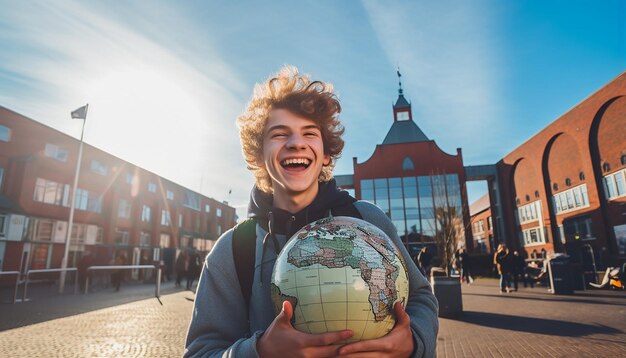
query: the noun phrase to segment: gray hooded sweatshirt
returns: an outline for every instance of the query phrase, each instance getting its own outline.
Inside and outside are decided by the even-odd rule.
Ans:
[[[272,197],[255,188],[252,192],[248,215],[256,219],[256,257],[249,311],[245,309],[245,300],[242,294],[235,267],[232,249],[232,229],[223,234],[205,260],[197,290],[191,321],[187,335],[184,357],[258,357],[256,342],[276,317],[270,294],[270,284],[273,267],[278,253],[292,235],[305,225],[329,215],[358,217],[378,227],[386,233],[400,250],[407,266],[409,281],[409,296],[406,311],[410,317],[414,346],[413,357],[434,357],[436,353],[436,340],[438,332],[438,304],[427,279],[420,272],[409,255],[390,220],[377,206],[365,201],[357,201],[345,192],[337,189],[334,180],[321,184],[317,197],[308,207],[295,214],[272,207]]]

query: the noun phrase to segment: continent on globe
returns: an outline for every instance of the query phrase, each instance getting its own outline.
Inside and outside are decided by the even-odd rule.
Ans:
[[[303,229],[308,231],[301,233],[296,239],[303,241],[289,250],[287,261],[298,268],[319,264],[329,268],[339,268],[347,266],[360,270],[363,280],[368,284],[370,292],[369,299],[376,321],[381,321],[393,311],[393,305],[397,298],[397,292],[395,288],[395,281],[399,273],[397,268],[391,264],[395,258],[394,248],[389,246],[389,242],[375,236],[368,230],[357,225],[347,228],[331,224],[330,219],[324,219],[311,224]],[[355,240],[365,240],[369,246],[355,246]],[[357,236],[356,229],[366,234],[363,238]]]

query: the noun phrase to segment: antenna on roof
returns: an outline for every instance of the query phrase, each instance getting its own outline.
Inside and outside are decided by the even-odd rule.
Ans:
[[[403,91],[401,85],[401,74],[399,70],[399,65],[397,69],[397,74],[399,81],[399,95],[402,95],[403,93]]]

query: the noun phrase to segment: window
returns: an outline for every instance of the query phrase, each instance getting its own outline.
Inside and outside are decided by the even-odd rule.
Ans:
[[[535,191],[534,194],[535,198],[539,198],[540,196],[540,195],[539,191]]]
[[[0,126],[0,141],[9,142],[11,138],[11,129],[5,126],[1,125]]]
[[[7,216],[5,215],[0,214],[0,237],[4,237],[6,234],[6,222]]]
[[[95,194],[83,189],[77,188],[75,198],[75,208],[81,210],[93,212],[100,213],[102,208],[102,203],[101,199]]]
[[[218,217],[222,217],[222,212],[221,208],[217,208],[216,211],[217,218]]]
[[[603,163],[602,168],[603,168],[603,172],[609,172],[611,169],[611,167],[609,163],[608,162],[604,162],[606,163]]]
[[[87,225],[81,224],[73,224],[72,226],[72,230],[70,242],[73,244],[84,244],[86,236],[87,236]]]
[[[168,248],[170,245],[170,236],[169,234],[161,233],[159,242],[159,246],[163,248]]]
[[[2,188],[3,176],[4,170],[1,166],[0,168],[0,189]]]
[[[523,236],[523,242],[524,246],[538,245],[541,244],[545,243],[544,236],[542,230],[539,228],[532,228],[527,230],[523,230],[522,234]]]
[[[148,191],[150,192],[154,192],[152,193],[156,192],[156,184],[152,182],[149,182],[148,185]]]
[[[104,235],[103,234],[104,231],[102,227],[97,227],[97,230],[95,242],[97,244],[102,244],[104,240],[103,239]]]
[[[67,161],[68,153],[69,152],[65,149],[52,144],[46,144],[44,154],[45,152],[45,155],[52,158],[63,162]]]
[[[557,183],[553,183],[553,186],[552,187],[554,191],[558,191],[558,185]]]
[[[140,240],[139,245],[142,246],[151,246],[151,238],[150,233],[142,232],[140,234]]]
[[[166,192],[166,198],[170,200],[173,200],[174,198],[174,193],[172,191],[168,190]]]
[[[200,211],[200,196],[196,193],[187,190],[186,192],[185,190],[185,196],[183,204],[184,206],[188,207],[197,211]]]
[[[583,171],[582,170],[579,174],[579,179],[581,180],[585,180],[585,175]]]
[[[51,241],[53,233],[54,223],[52,220],[44,219],[35,219],[34,227],[34,231],[32,239],[35,241]]]
[[[572,182],[571,184],[571,180],[570,178],[566,178],[565,181],[566,186],[571,186]]]
[[[106,176],[108,172],[108,167],[104,164],[97,160],[92,160],[91,163],[91,171],[95,173],[99,174],[103,176]]]
[[[525,195],[525,199],[527,202],[530,201],[530,197],[527,193],[527,195]]]
[[[170,212],[166,210],[162,210],[161,221],[161,225],[165,226],[169,226],[171,223],[171,221]]]
[[[626,154],[623,154],[620,159],[621,165],[626,165]]]
[[[135,176],[131,173],[126,173],[126,183],[128,184],[132,184],[134,182],[135,178]]]
[[[553,195],[553,202],[554,208],[557,214],[564,212],[577,210],[581,208],[588,207],[589,203],[587,191],[586,184],[583,184],[578,186],[559,193]]]
[[[141,221],[144,222],[150,222],[151,220],[151,209],[149,206],[143,205],[142,210]]]
[[[183,226],[183,214],[181,214],[183,213],[179,214],[178,219],[178,226],[181,227]]]
[[[124,199],[121,199],[119,203],[118,210],[118,217],[125,218],[130,218],[131,210],[131,203]]]
[[[205,206],[205,212],[208,213],[210,212],[210,206],[211,205],[207,204]]]
[[[405,111],[400,111],[402,112],[397,112],[397,120],[400,121],[406,121],[410,119],[410,117],[409,112]]]
[[[491,230],[493,229],[492,218],[490,215],[488,218],[488,229]]]
[[[592,220],[589,216],[585,216],[576,218],[564,220],[563,225],[563,232],[567,240],[571,240],[575,241],[580,240],[594,240],[595,238],[592,228]]]
[[[620,171],[604,176],[603,179],[604,186],[607,199],[613,199],[621,197],[626,195],[626,170],[620,170]]]
[[[535,221],[539,219],[540,205],[541,201],[538,200],[533,202],[517,208],[519,221],[521,224],[532,221]]]
[[[118,245],[129,245],[129,232],[127,231],[116,229],[115,234],[115,244]]]
[[[65,185],[41,178],[37,178],[35,185],[35,188],[33,200],[36,201],[56,205],[62,205],[67,206],[68,201],[69,185]]]
[[[222,230],[221,225],[218,224],[217,227],[217,234],[219,237],[222,233]]]
[[[415,170],[414,169],[414,164],[412,160],[408,157],[406,157],[403,159],[402,166],[402,170],[407,171]]]

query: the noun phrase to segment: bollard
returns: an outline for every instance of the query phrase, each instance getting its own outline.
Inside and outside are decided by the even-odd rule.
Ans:
[[[155,295],[158,299],[160,297],[160,293],[161,275],[162,275],[161,268],[160,268],[158,270],[157,268],[156,282],[155,291]]]

